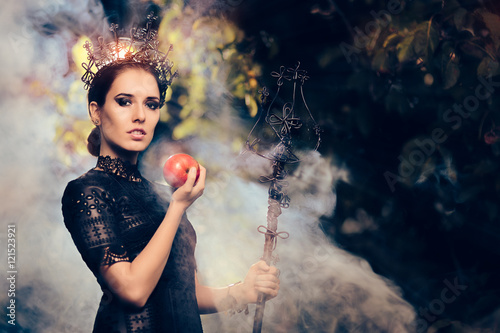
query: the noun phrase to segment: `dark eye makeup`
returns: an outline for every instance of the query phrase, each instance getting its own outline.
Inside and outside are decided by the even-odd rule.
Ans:
[[[122,97],[118,97],[115,99],[118,104],[118,105],[122,106],[122,107],[131,105],[132,104],[130,99],[128,98]]]
[[[132,99],[131,97],[127,95],[125,96],[122,94],[119,95],[114,98],[116,102],[119,106],[124,107],[129,106],[133,104]],[[152,110],[156,110],[159,109],[160,105],[159,100],[156,98],[150,97],[144,102],[146,107]]]
[[[156,101],[148,101],[144,104],[146,104],[146,106],[152,110],[155,110],[159,108],[159,103]]]

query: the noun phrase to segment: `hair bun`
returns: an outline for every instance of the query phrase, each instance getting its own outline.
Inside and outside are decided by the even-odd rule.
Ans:
[[[87,139],[87,148],[90,154],[97,157],[100,153],[101,138],[100,134],[100,130],[98,127],[94,127]]]

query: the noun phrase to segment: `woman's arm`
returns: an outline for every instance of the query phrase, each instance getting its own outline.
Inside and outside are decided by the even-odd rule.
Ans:
[[[147,300],[156,286],[167,262],[176,232],[183,215],[188,207],[203,193],[205,181],[206,170],[200,165],[200,177],[195,185],[196,171],[194,168],[190,170],[186,183],[173,193],[171,201],[164,219],[151,239],[141,253],[131,262],[119,262],[112,265],[101,266],[100,273],[113,293],[126,302],[138,307],[144,306]]]
[[[279,288],[278,268],[269,266],[263,261],[259,261],[250,268],[243,282],[221,288],[213,288],[205,286],[199,284],[198,278],[196,276],[196,293],[199,310],[201,314],[205,314],[231,310],[237,310],[233,307],[243,308],[250,303],[256,303],[259,292],[266,294],[268,300],[277,296]]]

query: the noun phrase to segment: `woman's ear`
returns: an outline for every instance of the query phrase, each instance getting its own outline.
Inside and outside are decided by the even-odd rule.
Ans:
[[[91,120],[96,126],[100,125],[100,110],[98,105],[97,102],[93,101],[89,104],[89,113]]]

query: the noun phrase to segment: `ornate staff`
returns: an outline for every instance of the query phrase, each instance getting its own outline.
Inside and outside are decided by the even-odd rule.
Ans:
[[[261,224],[257,230],[265,235],[264,253],[262,259],[269,265],[278,260],[271,255],[276,247],[278,238],[286,239],[290,235],[286,232],[277,232],[278,217],[281,213],[281,208],[288,208],[290,200],[284,189],[288,184],[285,180],[287,173],[285,169],[285,165],[299,163],[299,159],[292,151],[292,138],[313,136],[316,143],[314,150],[318,148],[321,141],[320,134],[321,130],[315,121],[306,103],[303,92],[304,82],[309,78],[306,71],[299,69],[300,63],[294,68],[280,67],[280,72],[271,72],[272,76],[277,78],[277,90],[270,103],[269,98],[270,93],[265,86],[261,92],[262,109],[267,108],[266,112],[261,111],[259,118],[248,135],[246,146],[248,150],[272,162],[273,171],[271,176],[261,176],[260,181],[264,183],[269,182],[267,222],[267,227]],[[265,304],[265,295],[259,294],[254,320],[253,333],[261,333],[262,325]],[[292,83],[291,102],[286,102],[281,95],[285,93],[281,91],[285,81]],[[302,104],[306,111],[311,126],[303,126],[304,122],[297,116],[298,104]],[[302,103],[296,103],[297,91],[299,90]],[[255,131],[260,131],[260,137],[251,138]],[[269,149],[268,153],[260,153],[258,150]],[[281,115],[272,112],[281,108]],[[271,143],[267,141],[271,138]]]

